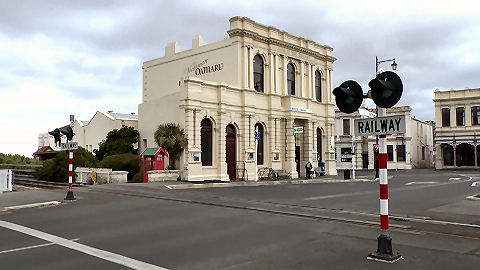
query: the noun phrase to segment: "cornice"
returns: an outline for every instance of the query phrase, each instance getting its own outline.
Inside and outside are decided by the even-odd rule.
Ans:
[[[270,44],[276,45],[290,50],[294,50],[326,61],[332,62],[337,61],[335,57],[325,55],[315,51],[293,44],[274,38],[262,36],[257,33],[250,30],[242,29],[232,29],[227,32],[230,37],[248,37],[265,43]],[[322,48],[327,49],[334,50],[330,47],[316,44],[319,46],[324,47]]]

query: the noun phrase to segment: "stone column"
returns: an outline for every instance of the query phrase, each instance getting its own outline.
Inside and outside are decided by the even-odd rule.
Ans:
[[[315,88],[312,85],[312,77],[314,77],[312,65],[313,64],[307,63],[308,71],[307,86],[306,90],[307,88],[308,95],[307,93],[307,98],[310,98],[315,99],[314,94],[311,90]]]
[[[294,119],[292,118],[288,118],[286,122],[285,132],[286,142],[285,152],[284,163],[284,169],[291,174],[292,179],[294,179],[298,178],[298,175],[296,170],[295,153],[295,137],[293,136],[293,132],[292,127],[293,129]]]
[[[305,63],[304,61],[300,61],[300,71],[299,86],[299,90],[300,90],[298,94],[300,94],[297,96],[303,97],[307,97],[305,88],[304,79],[304,72],[305,74],[304,63]]]
[[[249,81],[249,87],[250,89],[254,89],[253,71],[253,47],[249,46],[248,55],[248,65],[249,69],[248,73]]]
[[[270,62],[269,83],[270,81],[269,85],[270,93],[275,93],[275,67],[276,69],[275,61],[275,57],[273,53],[270,53]]]
[[[287,60],[288,60],[286,56],[284,55],[282,56],[283,60],[283,91],[283,95],[287,96],[288,94],[287,77]]]
[[[226,126],[228,125],[227,120],[224,113],[219,112],[218,117],[217,125],[216,126],[218,131],[217,142],[217,159],[218,169],[217,174],[221,181],[229,181],[229,177],[227,173],[226,152]],[[237,132],[237,146],[238,144],[238,130]],[[237,155],[238,158],[238,152]]]
[[[242,45],[243,55],[243,72],[242,87],[244,88],[248,88],[248,52],[248,48],[245,44],[243,47]]]

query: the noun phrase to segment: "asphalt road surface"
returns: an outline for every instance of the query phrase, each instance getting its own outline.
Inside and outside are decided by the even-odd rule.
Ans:
[[[480,194],[480,187],[471,184],[480,180],[480,174],[473,171],[449,171],[413,170],[407,171],[389,172],[390,234],[393,240],[393,249],[405,258],[392,264],[367,260],[365,256],[376,250],[379,232],[379,183],[367,173],[357,173],[357,177],[367,180],[347,183],[333,183],[171,190],[162,183],[105,185],[74,189],[77,200],[55,206],[0,212],[0,269],[263,269],[386,269],[477,269],[480,265],[480,201],[466,200],[467,195]],[[65,196],[66,190],[55,190],[51,199],[62,200]]]

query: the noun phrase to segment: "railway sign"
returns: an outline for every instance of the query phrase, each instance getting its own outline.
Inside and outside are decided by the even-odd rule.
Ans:
[[[405,115],[395,115],[397,116],[392,116],[372,118],[356,119],[354,122],[355,134],[357,136],[384,135],[389,134],[403,134],[406,132]]]
[[[66,143],[61,143],[61,149],[64,150],[73,150],[78,149],[78,142],[68,142]]]

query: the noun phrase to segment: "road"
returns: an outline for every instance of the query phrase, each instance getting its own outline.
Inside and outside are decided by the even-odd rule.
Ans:
[[[1,269],[127,269],[131,268],[172,269],[383,269],[387,266],[392,269],[476,269],[480,263],[480,202],[465,200],[467,196],[480,193],[480,188],[470,186],[475,181],[480,181],[478,172],[414,170],[408,171],[389,172],[390,231],[394,250],[401,253],[405,259],[390,265],[365,259],[376,247],[379,233],[378,216],[379,199],[378,182],[359,172],[359,177],[367,180],[362,182],[195,189],[170,190],[162,183],[111,185],[102,185],[75,189],[76,201],[49,207],[2,212],[0,216],[0,257]],[[65,189],[52,191],[59,201],[65,197]]]

